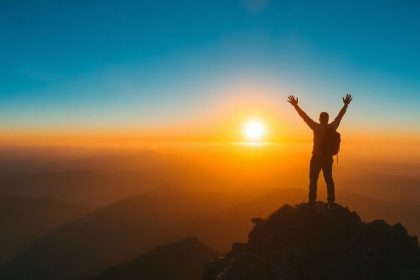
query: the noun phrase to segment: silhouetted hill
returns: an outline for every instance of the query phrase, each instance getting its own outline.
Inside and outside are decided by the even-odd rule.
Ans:
[[[85,214],[85,210],[80,207],[52,199],[40,198],[31,198],[5,194],[0,194],[0,264],[10,259],[22,251],[31,242],[45,233],[56,227],[68,222]]]
[[[232,195],[181,193],[149,193],[122,200],[85,216],[75,221],[60,227],[46,234],[34,242],[20,255],[0,268],[0,279],[86,279],[109,267],[132,259],[162,244],[178,240],[172,236],[161,238],[155,234],[171,224],[178,224],[184,221],[211,211],[220,211],[229,207],[233,200]]]
[[[125,199],[91,213],[82,218],[51,231],[32,243],[25,251],[0,269],[0,279],[28,279],[29,275],[33,279],[87,279],[111,266],[128,261],[160,245],[179,240],[187,236],[196,236],[204,243],[217,250],[226,252],[233,241],[244,241],[252,225],[250,219],[256,216],[267,216],[284,203],[298,203],[306,199],[306,191],[293,189],[281,189],[275,192],[255,194],[250,194],[223,192],[210,193],[206,192],[196,193],[187,193],[165,192],[161,190],[157,193],[149,193]],[[337,197],[342,201],[358,210],[364,218],[386,218],[388,222],[409,221],[414,225],[419,224],[420,211],[418,206],[410,206],[373,200],[365,197],[338,192]]]
[[[305,204],[301,204],[294,207],[286,205],[282,207],[265,219],[253,218],[254,225],[246,243],[234,243],[230,252],[223,258],[218,259],[209,263],[203,279],[208,280],[222,279],[237,280],[269,280],[282,279],[297,280],[338,279],[343,280],[352,279],[393,280],[402,279],[404,272],[413,269],[420,267],[420,250],[417,243],[417,238],[410,236],[401,224],[396,224],[391,226],[382,220],[376,220],[369,223],[362,222],[358,214],[338,205],[332,209],[322,202],[313,207],[309,207]]]
[[[134,279],[151,280],[200,280],[204,270],[204,266],[206,262],[221,255],[215,251],[206,247],[197,239],[192,237],[186,238],[177,242],[161,246],[129,262],[115,266],[101,273],[94,279],[99,280],[115,279],[126,280]]]

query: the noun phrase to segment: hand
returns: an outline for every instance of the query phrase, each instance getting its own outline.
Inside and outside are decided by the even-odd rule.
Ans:
[[[346,95],[347,96],[343,97],[343,102],[346,106],[349,105],[352,100],[352,96],[350,94],[346,94]]]
[[[288,100],[287,100],[291,105],[296,106],[298,105],[298,98],[296,98],[292,95],[291,94],[288,98]]]

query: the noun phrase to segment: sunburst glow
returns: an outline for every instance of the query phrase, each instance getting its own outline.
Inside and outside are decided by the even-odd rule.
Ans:
[[[246,140],[255,142],[257,141],[261,141],[264,137],[266,134],[266,127],[265,123],[260,120],[249,120],[244,124],[243,129],[243,133]]]

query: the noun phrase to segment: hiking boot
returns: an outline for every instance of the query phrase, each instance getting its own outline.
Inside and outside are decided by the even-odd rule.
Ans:
[[[336,205],[336,203],[334,202],[328,202],[328,206],[327,204],[328,209],[335,209]]]
[[[307,206],[307,207],[312,208],[314,208],[316,206],[316,202],[314,201],[308,201]]]

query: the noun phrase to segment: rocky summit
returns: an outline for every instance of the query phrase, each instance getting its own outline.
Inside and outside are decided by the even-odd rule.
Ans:
[[[213,261],[207,264],[203,280],[313,280],[321,279],[348,280],[377,280],[400,280],[419,279],[420,253],[416,237],[410,236],[401,224],[390,225],[381,219],[366,223],[362,221],[357,213],[337,204],[332,207],[320,202],[312,206],[305,204],[293,206],[285,205],[272,214],[267,219],[257,218],[252,219],[254,226],[251,232],[247,243],[234,243],[230,252],[224,257]]]

